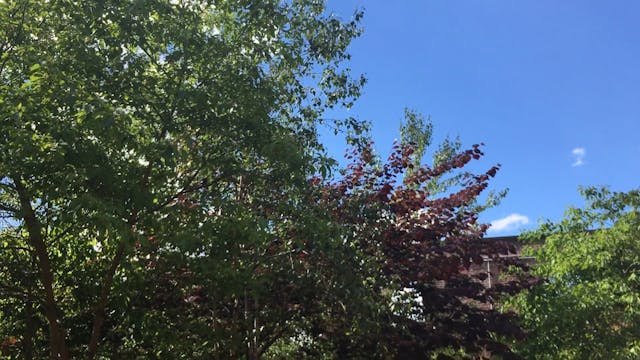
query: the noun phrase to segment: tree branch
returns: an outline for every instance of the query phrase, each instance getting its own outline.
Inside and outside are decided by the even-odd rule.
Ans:
[[[95,316],[90,341],[88,346],[87,355],[87,359],[95,359],[100,341],[101,337],[102,329],[105,319],[105,311],[115,274],[125,255],[126,245],[124,239],[120,239],[114,256],[108,270],[103,279],[102,286],[99,298],[94,308],[94,312]],[[127,222],[132,236],[135,236],[135,228],[138,221],[138,210],[134,208]],[[142,177],[141,182],[144,188],[148,187],[149,180],[153,163],[149,162]]]
[[[34,210],[31,204],[31,198],[23,184],[20,177],[15,177],[14,182],[19,198],[21,210],[24,221],[28,234],[29,241],[35,252],[40,273],[40,279],[44,288],[44,308],[50,331],[50,355],[51,359],[61,359],[66,360],[71,358],[65,341],[65,332],[59,323],[58,312],[58,308],[53,289],[54,280],[52,268],[47,249],[42,234],[42,226],[37,218]]]
[[[17,208],[15,208],[5,204],[0,203],[0,211],[2,211],[14,214],[15,215],[16,215],[21,211]]]
[[[96,355],[101,335],[101,330],[105,320],[105,311],[114,276],[124,256],[125,248],[125,242],[120,240],[110,267],[103,280],[102,286],[99,298],[94,308],[95,315],[90,342],[88,348],[88,359],[94,359]]]
[[[204,180],[198,185],[192,186],[184,188],[175,194],[171,196],[161,203],[152,208],[151,211],[154,212],[162,209],[181,196],[207,187],[210,185],[208,181]]]
[[[33,250],[29,248],[20,246],[3,246],[5,247],[0,247],[0,250],[14,250],[23,251],[31,253],[33,252]]]

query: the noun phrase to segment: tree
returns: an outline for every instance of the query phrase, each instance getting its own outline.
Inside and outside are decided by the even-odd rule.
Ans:
[[[467,270],[471,263],[506,250],[505,245],[480,240],[486,227],[477,223],[476,200],[498,167],[478,175],[458,170],[482,155],[479,145],[462,152],[452,141],[432,167],[422,165],[419,134],[396,146],[386,163],[377,160],[362,134],[367,125],[352,118],[329,125],[348,134],[357,146],[353,163],[338,180],[331,180],[332,165],[318,139],[318,127],[328,122],[321,117],[326,109],[351,105],[364,81],[351,76],[344,63],[350,58],[345,48],[358,33],[359,12],[347,23],[325,14],[323,1],[112,0],[83,2],[22,0],[0,2],[0,215],[5,222],[0,233],[0,334],[3,355],[10,357],[65,359],[76,358],[259,358],[291,345],[292,352],[306,357],[367,358],[374,347],[381,356],[422,357],[444,347],[475,353],[485,350],[509,354],[492,336],[509,332],[509,316],[475,307],[470,301],[488,301],[490,295]],[[443,193],[433,190],[447,183],[445,175],[455,174]],[[404,289],[410,289],[412,294],[399,299]]]
[[[536,257],[537,265],[532,272],[544,280],[540,285],[520,294],[511,300],[508,305],[516,310],[522,318],[522,325],[528,333],[526,342],[516,345],[524,356],[546,359],[573,359],[596,358],[635,359],[640,355],[640,259],[640,191],[634,190],[625,193],[609,191],[605,188],[585,188],[580,191],[588,203],[584,209],[571,208],[559,223],[545,222],[536,231],[523,235],[524,239],[538,245],[530,247],[530,254]]]
[[[413,150],[412,163],[406,170],[406,175],[409,176],[422,165],[425,157],[434,145],[433,138],[433,123],[430,117],[425,118],[422,114],[406,108],[404,112],[404,119],[400,128],[400,142],[404,145],[411,145]],[[460,171],[441,174],[431,178],[425,187],[431,197],[450,191],[457,186],[463,186],[465,178],[474,175],[467,171]],[[451,161],[462,149],[462,144],[459,138],[451,139],[448,135],[437,147],[431,154],[431,166],[436,167]],[[508,188],[497,192],[490,190],[483,204],[479,204],[474,199],[473,204],[469,204],[471,211],[478,214],[487,209],[499,205],[500,201],[508,194]]]
[[[424,154],[415,143],[397,143],[385,163],[377,160],[370,145],[347,155],[352,161],[340,179],[326,185],[322,201],[331,205],[334,220],[348,229],[343,235],[346,248],[354,249],[355,269],[367,286],[362,297],[375,304],[369,311],[369,316],[375,323],[362,333],[353,331],[351,318],[342,312],[326,311],[337,316],[327,316],[319,319],[315,338],[319,339],[339,358],[374,356],[359,346],[375,346],[380,357],[423,358],[447,349],[475,356],[491,353],[515,357],[506,344],[497,340],[497,336],[518,336],[518,328],[513,322],[513,314],[502,314],[492,309],[477,305],[489,303],[504,291],[515,290],[520,284],[487,290],[480,282],[487,274],[469,272],[470,265],[483,262],[482,255],[501,261],[499,254],[508,252],[511,245],[496,241],[492,242],[481,239],[488,226],[479,223],[473,205],[498,170],[498,166],[491,167],[486,173],[474,174],[462,170],[469,162],[482,156],[479,144],[470,149],[457,152],[433,166],[423,165],[420,160]],[[457,186],[442,194],[432,193],[434,181],[448,176],[455,177]]]
[[[349,56],[345,48],[358,33],[359,14],[346,23],[324,14],[323,1],[162,1],[148,0],[79,2],[19,0],[0,3],[0,210],[5,220],[0,257],[3,282],[0,336],[18,356],[41,358],[47,351],[51,359],[93,358],[139,347],[147,352],[137,356],[158,357],[163,338],[145,342],[155,335],[173,336],[162,327],[171,322],[171,314],[157,313],[149,319],[131,317],[141,291],[154,288],[137,286],[160,275],[153,266],[167,264],[163,270],[188,269],[189,263],[214,252],[217,260],[236,250],[242,259],[207,269],[214,272],[226,265],[245,273],[271,264],[255,257],[267,250],[283,227],[273,225],[296,208],[297,197],[281,203],[282,194],[295,194],[305,187],[308,175],[329,168],[316,132],[324,109],[336,106],[350,106],[364,80],[352,78],[343,63]],[[231,304],[240,301],[239,293],[214,283]],[[361,124],[351,118],[335,126],[359,133]],[[144,325],[142,332],[126,324]],[[194,348],[176,350],[189,354]],[[247,331],[241,341],[248,345]],[[186,279],[177,289],[186,289]]]

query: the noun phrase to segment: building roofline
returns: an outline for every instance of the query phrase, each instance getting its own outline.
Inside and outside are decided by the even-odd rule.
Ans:
[[[492,237],[494,236],[488,237],[484,237],[484,239],[489,240],[502,241],[519,242],[519,236],[515,235],[510,235],[512,236],[500,236]]]

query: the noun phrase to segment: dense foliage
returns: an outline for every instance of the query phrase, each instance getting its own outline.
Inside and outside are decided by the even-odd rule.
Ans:
[[[299,193],[305,187],[308,174],[329,168],[317,139],[318,120],[327,107],[350,105],[363,81],[351,78],[341,62],[349,57],[345,48],[358,33],[357,18],[345,23],[324,14],[323,2],[313,1],[44,1],[19,0],[0,3],[0,113],[0,202],[4,223],[2,257],[2,336],[19,336],[24,357],[40,358],[47,347],[52,358],[117,354],[121,351],[140,351],[143,357],[162,356],[162,351],[182,351],[181,346],[215,348],[218,343],[195,344],[187,337],[176,339],[170,314],[158,302],[155,311],[135,312],[139,303],[161,301],[153,296],[188,295],[187,283],[174,284],[185,263],[192,261],[218,277],[208,278],[224,300],[235,304],[229,311],[230,337],[215,332],[227,322],[212,324],[217,341],[232,344],[249,341],[248,311],[237,313],[238,304],[253,296],[246,289],[274,294],[268,286],[275,278],[295,278],[296,267],[262,263],[270,243],[292,223],[304,229],[306,222],[289,219],[305,213]],[[163,295],[138,286],[145,283],[160,285],[164,280],[173,285],[176,293]],[[361,124],[348,120],[333,125],[359,133]],[[269,281],[251,276],[254,271],[268,272]],[[171,276],[149,273],[156,265]],[[245,323],[235,320],[242,313]],[[249,353],[259,353],[252,344]]]
[[[326,191],[325,200],[333,202],[335,221],[351,229],[354,246],[374,263],[360,273],[366,273],[372,269],[379,272],[368,276],[375,297],[384,297],[379,303],[387,305],[378,314],[380,324],[374,337],[378,345],[400,358],[420,358],[444,349],[471,354],[513,355],[507,347],[495,340],[497,336],[518,336],[518,329],[512,323],[512,314],[496,312],[488,305],[503,292],[521,286],[509,282],[489,290],[480,282],[488,275],[480,271],[470,271],[472,264],[482,264],[485,257],[500,262],[499,254],[509,253],[511,244],[497,241],[486,241],[481,238],[488,225],[477,223],[476,200],[499,168],[493,167],[483,174],[472,174],[461,169],[474,159],[479,159],[482,153],[478,145],[468,150],[452,153],[434,166],[416,165],[422,156],[415,143],[397,144],[388,159],[383,165],[375,161],[370,147],[349,155],[354,159],[342,180],[331,185]],[[431,194],[434,185],[453,178],[459,187],[439,196]],[[339,336],[334,338],[345,339],[350,337]]]
[[[500,314],[486,306],[502,289],[487,290],[479,282],[485,274],[468,271],[471,265],[508,250],[506,245],[481,240],[486,226],[477,223],[478,197],[498,168],[474,175],[462,168],[482,155],[479,145],[461,152],[459,142],[446,141],[436,153],[433,166],[421,166],[430,137],[430,127],[409,112],[402,139],[386,162],[379,159],[361,135],[367,125],[354,119],[322,121],[326,109],[351,105],[364,82],[353,78],[344,64],[348,43],[359,34],[359,12],[347,23],[325,14],[322,0],[275,1],[117,0],[79,2],[62,0],[40,1],[21,0],[0,2],[0,242],[0,335],[2,355],[8,358],[226,358],[422,358],[442,350],[478,356],[510,352],[495,336],[516,334],[509,314]],[[354,140],[353,163],[334,179],[332,165],[318,139],[318,127],[326,124]]]
[[[530,253],[536,257],[538,263],[533,273],[545,280],[542,284],[514,298],[510,303],[521,315],[523,326],[528,333],[526,342],[519,344],[520,352],[528,358],[553,359],[579,359],[594,358],[637,359],[640,355],[640,193],[636,190],[625,193],[612,192],[602,188],[587,188],[581,190],[587,201],[585,209],[571,208],[563,220],[557,223],[545,223],[536,231],[528,234],[524,237],[532,242],[544,240],[542,245],[533,246]]]

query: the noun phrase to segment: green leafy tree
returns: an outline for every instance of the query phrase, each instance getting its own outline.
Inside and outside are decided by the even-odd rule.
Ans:
[[[640,355],[640,260],[640,191],[634,190],[624,193],[612,192],[604,188],[586,188],[580,190],[588,202],[584,209],[572,208],[568,210],[564,219],[557,223],[543,223],[538,230],[522,236],[529,241],[542,243],[530,248],[530,254],[536,257],[537,264],[532,272],[544,280],[540,285],[513,298],[507,305],[516,309],[522,318],[522,325],[528,332],[527,341],[518,345],[522,354],[529,358],[548,359],[637,359]]]
[[[250,288],[262,295],[276,276],[290,277],[297,265],[269,259],[264,253],[286,228],[280,222],[295,209],[309,174],[328,170],[329,164],[315,131],[326,108],[352,105],[364,80],[352,78],[343,63],[350,58],[345,48],[358,33],[358,14],[348,23],[325,14],[323,1],[216,1],[178,0],[36,1],[22,0],[0,2],[0,210],[4,223],[0,253],[2,288],[0,295],[0,335],[10,356],[59,359],[108,357],[128,349],[141,349],[141,353],[126,353],[121,356],[164,357],[169,352],[193,357],[236,353],[215,348],[225,342],[206,339],[196,345],[186,337],[180,342],[162,344],[193,324],[170,312],[129,311],[148,299],[140,294],[155,288],[144,281],[160,277],[159,271],[174,272],[165,279],[184,302],[199,285],[242,310],[244,324],[249,322],[249,299],[258,295],[244,292]],[[243,343],[246,358],[259,355],[254,327],[236,332],[209,324],[218,340],[228,338],[227,344]],[[209,273],[229,270],[235,277],[213,276],[210,285],[179,277],[195,268]],[[363,125],[350,118],[333,125],[358,133]],[[268,278],[251,277],[258,268],[270,271]],[[251,302],[252,311],[272,304],[260,301]],[[280,201],[284,194],[292,194],[288,202]],[[285,243],[283,253],[294,245]]]
[[[442,165],[452,160],[457,154],[463,150],[459,136],[453,139],[447,136],[435,147],[433,136],[434,125],[430,117],[425,118],[422,114],[410,109],[405,109],[404,116],[400,129],[401,143],[405,145],[411,145],[414,150],[410,165],[406,172],[406,176],[411,176],[426,160],[427,155],[431,157],[429,163],[434,167]],[[431,178],[425,186],[432,197],[450,192],[463,185],[465,178],[472,175],[468,170],[454,173],[447,173]],[[508,193],[508,188],[498,191],[490,190],[487,195],[481,203],[477,199],[468,205],[474,213],[479,213],[489,208],[497,206]]]

